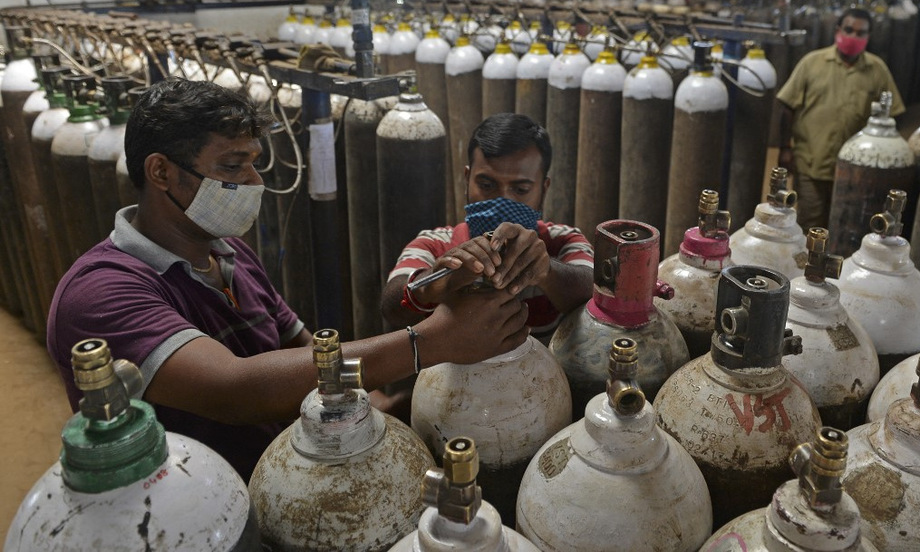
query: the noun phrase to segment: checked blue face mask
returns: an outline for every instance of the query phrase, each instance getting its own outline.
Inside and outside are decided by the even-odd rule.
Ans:
[[[239,237],[249,230],[259,214],[264,185],[241,185],[234,183],[221,181],[206,177],[191,169],[177,164],[181,168],[201,180],[201,184],[189,208],[183,208],[171,193],[165,192],[175,205],[184,211],[187,217],[208,233],[217,238],[232,237]]]
[[[479,236],[489,231],[493,231],[503,222],[515,223],[531,230],[537,230],[537,222],[541,217],[541,212],[533,209],[525,204],[502,197],[473,203],[465,205],[466,216],[464,221],[469,225],[471,237]]]

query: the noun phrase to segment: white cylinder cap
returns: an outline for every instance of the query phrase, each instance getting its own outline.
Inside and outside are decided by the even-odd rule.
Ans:
[[[416,63],[444,64],[446,60],[451,48],[448,42],[443,38],[435,34],[434,36],[426,36],[419,44],[416,50]]]
[[[389,47],[390,49],[388,53],[392,55],[399,55],[413,53],[416,51],[420,43],[418,36],[408,28],[399,30],[391,36]]]
[[[738,71],[738,80],[741,85],[759,91],[772,89],[776,87],[777,79],[776,71],[772,64],[764,57],[752,57],[748,54],[741,62],[741,67]]]
[[[728,109],[728,93],[726,88],[719,78],[701,73],[694,73],[685,78],[679,86],[675,95],[675,108],[690,113],[724,110]]]
[[[502,53],[495,52],[486,59],[483,68],[483,79],[515,79],[519,62],[518,58],[512,52]]]
[[[584,72],[592,63],[583,52],[579,51],[574,53],[568,53],[564,52],[555,59],[551,65],[548,78],[550,86],[560,89],[580,88],[581,84],[581,79]]]
[[[473,72],[482,68],[484,64],[484,59],[480,51],[475,47],[469,44],[456,46],[451,49],[446,59],[445,66],[445,71],[447,75],[452,76]],[[457,42],[462,42],[459,38]]]
[[[627,75],[624,67],[618,63],[610,63],[603,61],[596,62],[586,69],[582,76],[582,89],[586,90],[606,92],[619,92],[623,90],[625,81]],[[599,59],[603,60],[603,56]]]
[[[521,58],[518,64],[516,77],[519,79],[547,79],[549,75],[550,67],[553,62],[554,58],[547,50],[541,48],[540,52],[530,51]]]
[[[666,70],[660,67],[644,67],[640,65],[633,69],[626,77],[623,91],[624,97],[638,100],[659,99],[672,99],[674,95],[674,87],[672,78]]]

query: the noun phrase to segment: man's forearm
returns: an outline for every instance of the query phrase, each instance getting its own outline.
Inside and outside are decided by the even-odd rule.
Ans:
[[[593,290],[593,270],[590,266],[570,265],[551,258],[549,273],[544,281],[539,287],[558,311],[564,314],[584,303],[591,297]]]

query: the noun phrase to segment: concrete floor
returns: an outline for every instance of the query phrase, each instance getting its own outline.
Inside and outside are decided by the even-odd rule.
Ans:
[[[45,349],[17,319],[0,308],[0,405],[0,419],[6,420],[0,426],[0,451],[2,451],[4,468],[0,472],[0,544],[4,543],[9,526],[25,495],[42,474],[57,461],[61,446],[61,431],[66,420],[72,415],[60,377]]]

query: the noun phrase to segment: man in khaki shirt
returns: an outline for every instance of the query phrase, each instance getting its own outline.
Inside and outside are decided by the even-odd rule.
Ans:
[[[782,109],[779,164],[795,175],[795,188],[798,194],[798,223],[805,229],[815,226],[827,227],[837,154],[844,142],[864,127],[870,114],[871,102],[879,100],[881,92],[888,90],[894,95],[890,115],[897,116],[904,112],[905,108],[889,69],[879,57],[864,51],[872,28],[869,13],[856,7],[845,11],[838,21],[834,45],[811,52],[802,58],[777,96]]]

